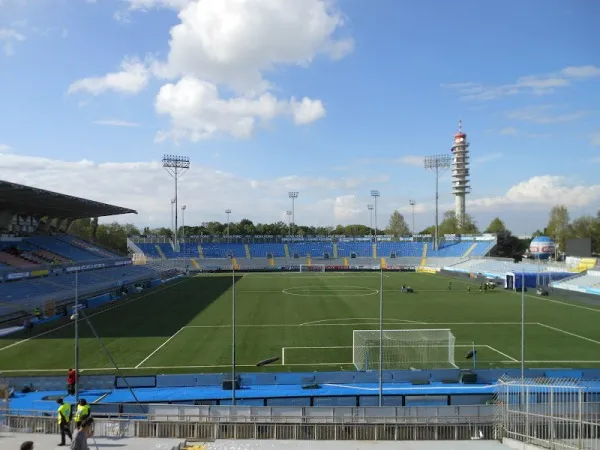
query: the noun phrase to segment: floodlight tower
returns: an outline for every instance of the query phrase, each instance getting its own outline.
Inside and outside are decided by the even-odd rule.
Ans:
[[[380,192],[377,190],[371,190],[370,194],[374,199],[374,205],[375,225],[375,231],[374,229],[375,235],[375,244],[377,244],[377,199],[380,195]]]
[[[409,203],[412,208],[412,234],[414,238],[415,232],[415,209],[416,201],[411,199],[410,201],[409,199]]]
[[[230,219],[231,209],[226,209],[225,212],[227,216],[227,240],[229,243],[230,237]]]
[[[455,136],[453,145],[451,149],[453,156],[452,168],[453,188],[453,193],[455,197],[455,213],[459,230],[464,226],[466,215],[466,195],[470,193],[469,176],[469,144],[467,141],[467,135],[462,130],[462,121],[459,121],[459,125],[458,132]]]
[[[186,205],[184,205],[181,207],[182,213],[182,240],[185,244],[185,215]]]
[[[291,221],[292,211],[287,209],[286,214],[288,218],[288,227],[290,236],[291,238]]]
[[[435,187],[435,226],[434,247],[437,251],[439,243],[439,211],[438,213],[439,205],[439,178],[440,174],[450,167],[452,158],[448,155],[436,155],[425,157],[424,164],[425,169],[430,169],[434,171],[436,180]]]
[[[367,205],[367,207],[370,212],[370,233],[372,236],[373,232],[373,212],[374,206],[371,204]]]
[[[298,196],[299,192],[295,191],[297,192],[289,192],[289,198],[291,198],[292,202],[292,221],[291,234],[293,237],[293,233],[295,224],[295,199],[299,197]]]
[[[174,208],[175,212],[174,223],[174,246],[176,251],[178,248],[178,232],[177,228],[178,224],[178,184],[179,178],[189,169],[190,165],[189,157],[184,156],[170,155],[165,154],[162,160],[163,168],[173,177],[175,184]]]

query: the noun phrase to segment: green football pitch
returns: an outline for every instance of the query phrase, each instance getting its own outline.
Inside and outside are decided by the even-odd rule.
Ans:
[[[355,370],[352,360],[353,330],[379,329],[380,273],[289,273],[254,273],[235,276],[237,365],[239,371],[310,371]],[[119,367],[128,374],[203,372],[229,372],[231,364],[233,276],[200,275],[175,282],[86,313],[89,320]],[[474,345],[477,351],[477,365],[481,368],[518,368],[521,360],[521,294],[503,291],[479,292],[478,285],[467,279],[453,279],[449,290],[449,278],[421,273],[383,273],[384,328],[392,330],[411,329],[450,329],[456,338],[455,363],[462,367],[472,367],[472,362],[463,357]],[[600,367],[600,307],[526,294],[525,359],[527,367]],[[74,323],[67,318],[63,321],[38,327],[32,334],[19,334],[0,339],[0,371],[5,375],[35,375],[61,373],[74,365]],[[80,368],[88,373],[116,373],[114,367],[86,322],[80,321]],[[284,355],[284,359],[266,367],[254,367],[258,361]],[[400,292],[403,284],[413,287],[416,291],[413,295]]]

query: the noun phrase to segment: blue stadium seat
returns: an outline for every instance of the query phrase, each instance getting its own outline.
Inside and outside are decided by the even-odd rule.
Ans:
[[[296,242],[288,244],[289,252],[292,257],[296,254],[300,257],[310,256],[314,258],[323,258],[326,252],[330,257],[333,257],[333,243],[329,242]]]
[[[337,244],[339,257],[350,257],[352,253],[355,253],[357,257],[372,257],[372,242],[341,242]]]
[[[86,250],[74,246],[68,243],[51,236],[33,236],[26,239],[26,242],[30,243],[38,247],[49,251],[65,258],[75,261],[84,261],[88,260],[99,259],[98,255]]]
[[[270,254],[274,257],[285,257],[285,249],[284,244],[280,243],[254,243],[249,245],[250,253],[252,258],[266,257]]]

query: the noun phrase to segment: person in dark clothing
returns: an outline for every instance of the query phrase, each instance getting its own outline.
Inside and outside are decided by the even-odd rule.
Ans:
[[[32,441],[26,441],[22,443],[20,447],[20,450],[34,450],[34,442]]]

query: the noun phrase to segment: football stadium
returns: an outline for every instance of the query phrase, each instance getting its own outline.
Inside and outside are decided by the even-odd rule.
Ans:
[[[56,399],[61,398],[74,405],[83,399],[92,407],[97,439],[128,439],[130,448],[147,448],[143,437],[173,448],[237,439],[269,440],[460,441],[461,448],[496,448],[481,445],[522,442],[549,448],[598,448],[600,409],[600,345],[598,288],[600,276],[595,259],[568,255],[563,262],[553,261],[554,243],[546,236],[532,241],[526,259],[489,257],[498,242],[495,234],[390,236],[377,232],[367,236],[279,236],[195,236],[175,233],[173,239],[149,235],[127,237],[128,254],[120,254],[97,243],[69,232],[77,220],[137,213],[133,210],[3,181],[0,185],[1,248],[0,255],[0,360],[3,428],[15,433],[57,434]],[[80,376],[65,397],[65,375],[73,368]]]

